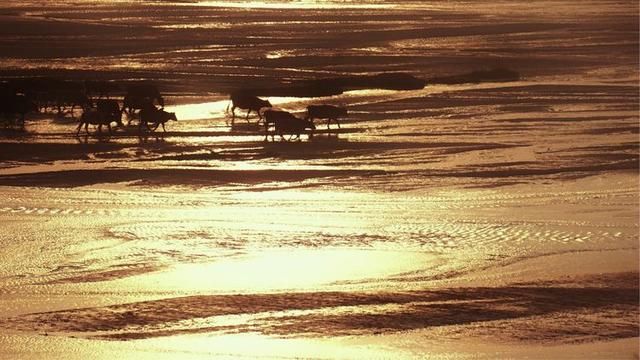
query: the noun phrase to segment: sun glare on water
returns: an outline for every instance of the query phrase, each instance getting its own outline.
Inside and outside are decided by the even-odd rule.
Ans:
[[[404,251],[368,251],[357,249],[336,248],[319,250],[315,249],[302,250],[285,249],[265,250],[223,261],[204,264],[186,264],[164,271],[131,279],[126,282],[139,282],[138,289],[177,291],[243,291],[247,290],[265,292],[299,289],[307,289],[339,282],[382,277],[415,270],[416,264],[432,263],[437,262],[437,258],[420,252]]]

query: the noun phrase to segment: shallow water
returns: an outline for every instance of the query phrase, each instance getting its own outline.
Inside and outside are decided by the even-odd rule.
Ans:
[[[94,129],[75,137],[76,119],[51,113],[28,116],[25,132],[2,130],[0,141],[0,357],[33,358],[140,357],[167,358],[323,356],[331,358],[471,358],[520,357],[561,352],[574,359],[598,352],[600,358],[633,357],[638,337],[638,33],[637,4],[607,1],[530,3],[506,1],[484,6],[466,2],[253,2],[215,3],[44,1],[2,6],[0,76],[44,76],[121,80],[152,79],[158,83],[178,121],[140,137],[136,124],[98,137]],[[229,124],[227,92],[243,85],[403,70],[422,78],[459,74],[503,65],[521,73],[520,81],[448,85],[429,83],[424,89],[403,91],[363,89],[321,98],[268,98],[275,106],[304,117],[307,104],[328,103],[347,107],[350,115],[330,131],[321,119],[314,137],[292,142],[266,140],[253,115],[247,125],[242,110],[233,128]]]

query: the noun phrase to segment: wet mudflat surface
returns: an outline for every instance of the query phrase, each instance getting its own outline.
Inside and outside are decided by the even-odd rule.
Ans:
[[[270,357],[350,358],[498,357],[633,358],[638,346],[638,42],[637,4],[601,1],[575,4],[558,0],[543,5],[501,1],[490,8],[464,2],[427,4],[402,2],[357,4],[309,3],[268,3],[257,6],[156,3],[90,3],[75,1],[2,7],[0,72],[4,77],[39,76],[94,77],[113,80],[154,79],[166,95],[167,111],[176,111],[179,121],[167,123],[167,132],[139,134],[136,124],[108,135],[76,134],[77,118],[50,113],[29,115],[24,132],[4,129],[0,134],[0,354],[18,358],[112,358],[116,356],[147,358]],[[229,127],[228,91],[248,84],[259,87],[294,80],[403,71],[425,79],[505,66],[521,74],[518,81],[447,84],[430,84],[419,90],[358,89],[320,98],[269,98],[276,107],[304,116],[307,104],[326,103],[346,106],[350,112],[337,131],[316,120],[317,134],[292,142],[264,140],[263,129],[241,119]]]

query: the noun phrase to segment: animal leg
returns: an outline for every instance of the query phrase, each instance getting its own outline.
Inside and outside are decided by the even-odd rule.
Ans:
[[[249,122],[249,120],[248,120],[250,112],[251,112],[251,109],[249,109],[247,113],[245,121],[246,120],[248,124]]]
[[[89,134],[88,127],[89,123],[87,122],[85,122],[85,131],[88,136]]]
[[[234,125],[235,117],[235,112],[236,106],[233,106],[231,110],[232,114],[232,126]]]
[[[78,126],[76,130],[76,135],[79,135],[79,133],[83,124],[83,122],[81,121]]]
[[[258,110],[257,113],[259,117],[258,123],[257,123],[258,125],[263,122],[263,118],[261,112],[260,114],[260,110]],[[265,122],[266,124],[266,119]]]
[[[148,130],[148,124],[143,123],[142,119],[140,119],[139,122],[138,126],[138,130],[141,134],[143,131],[143,126],[144,124],[147,128]]]
[[[163,131],[164,132],[166,132],[165,125],[164,123],[161,123]]]

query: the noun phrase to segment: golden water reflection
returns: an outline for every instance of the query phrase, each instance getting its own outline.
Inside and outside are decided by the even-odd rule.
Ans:
[[[184,264],[165,271],[120,280],[139,291],[184,291],[200,293],[208,291],[234,292],[238,291],[269,292],[289,290],[316,289],[336,283],[353,280],[370,279],[374,280],[391,275],[433,266],[439,262],[436,256],[420,252],[403,251],[366,250],[346,248],[325,249],[272,249],[256,251],[242,256],[222,259],[218,262],[202,264]]]

